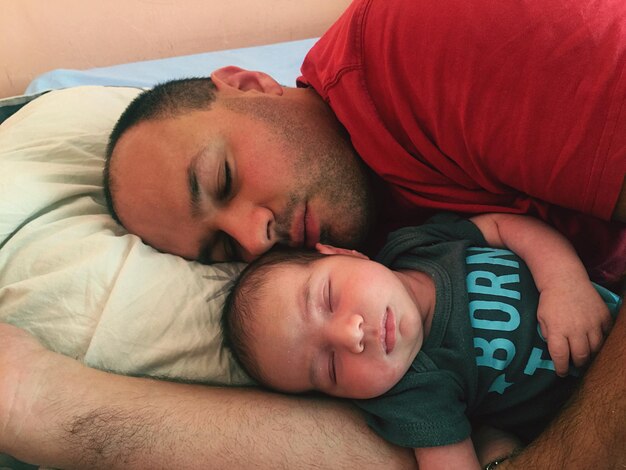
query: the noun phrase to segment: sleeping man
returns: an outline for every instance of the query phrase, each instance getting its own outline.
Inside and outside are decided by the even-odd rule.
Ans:
[[[515,2],[407,0],[357,0],[311,50],[303,65],[299,88],[283,87],[265,73],[227,67],[215,71],[210,78],[168,83],[140,96],[123,115],[111,135],[106,173],[111,212],[126,228],[160,250],[202,261],[236,259],[251,260],[277,244],[313,247],[317,241],[374,252],[391,228],[421,223],[432,210],[450,210],[467,214],[487,212],[525,213],[548,221],[572,242],[594,282],[616,286],[626,269],[626,105],[626,2],[575,0]],[[333,468],[414,466],[412,456],[375,438],[352,408],[330,401],[286,398],[259,391],[197,387],[112,376],[43,350],[20,332],[2,327],[0,393],[12,399],[0,401],[0,451],[56,467],[151,468],[166,466],[182,468],[250,466],[295,468],[310,465]],[[502,468],[574,468],[609,467],[625,461],[626,378],[619,367],[626,356],[626,320],[622,314],[571,403],[558,420],[524,452],[502,464]]]

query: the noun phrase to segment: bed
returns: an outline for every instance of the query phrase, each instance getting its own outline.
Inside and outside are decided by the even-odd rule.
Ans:
[[[267,72],[285,85],[294,85],[302,58],[315,41],[314,37],[269,44],[133,62],[85,69],[60,68],[39,75],[19,94],[0,99],[0,320],[23,328],[36,335],[46,347],[79,360],[92,367],[129,375],[144,375],[209,384],[250,385],[250,379],[238,368],[222,348],[219,319],[225,294],[243,265],[234,262],[207,266],[156,251],[115,223],[107,213],[101,183],[104,151],[111,128],[127,104],[143,89],[168,79],[206,75],[219,66],[234,65]],[[324,11],[325,19],[315,18],[319,35],[349,2],[343,1]],[[302,21],[312,21],[306,17],[315,3],[303,2]],[[6,463],[0,455],[0,467],[21,468],[17,462]]]

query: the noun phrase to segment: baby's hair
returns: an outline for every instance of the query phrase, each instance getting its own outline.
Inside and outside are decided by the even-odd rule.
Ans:
[[[230,350],[235,360],[249,376],[261,385],[266,385],[256,359],[250,346],[255,339],[254,330],[254,316],[256,307],[267,283],[268,275],[273,269],[283,266],[306,265],[325,256],[315,251],[299,249],[275,248],[251,263],[243,270],[235,282],[225,302],[221,322],[224,346]]]

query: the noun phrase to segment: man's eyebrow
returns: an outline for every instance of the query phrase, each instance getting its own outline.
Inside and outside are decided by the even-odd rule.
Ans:
[[[198,160],[205,150],[202,150],[192,157],[192,158],[187,169],[187,180],[190,197],[190,206],[192,217],[195,218],[200,214],[200,189],[197,176],[197,166]]]

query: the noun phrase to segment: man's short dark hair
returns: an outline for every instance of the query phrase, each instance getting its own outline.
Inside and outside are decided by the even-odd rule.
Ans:
[[[221,322],[224,346],[230,350],[235,360],[246,373],[261,385],[266,385],[250,345],[255,340],[254,329],[254,315],[268,278],[267,274],[274,268],[281,266],[306,265],[326,256],[315,251],[280,247],[276,247],[255,260],[244,269],[235,282],[225,302]]]
[[[111,157],[114,149],[121,136],[128,130],[141,122],[150,120],[175,117],[193,110],[208,109],[215,100],[216,94],[216,88],[210,77],[202,77],[176,80],[165,82],[141,93],[129,104],[116,123],[109,137],[105,158],[105,165],[103,173],[103,186],[107,207],[114,220],[121,224],[119,217],[116,213],[112,196],[112,184],[110,174]]]

